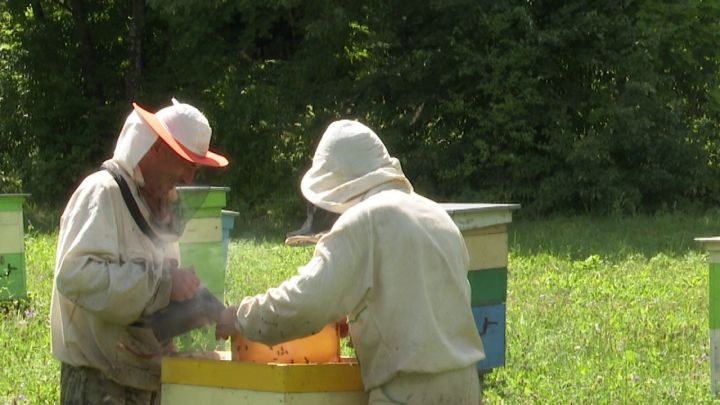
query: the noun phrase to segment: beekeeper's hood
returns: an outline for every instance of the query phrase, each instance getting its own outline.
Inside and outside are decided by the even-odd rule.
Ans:
[[[171,106],[163,108],[155,114],[150,113],[133,102],[134,110],[127,118],[119,136],[113,158],[119,164],[129,173],[133,173],[139,162],[159,137],[175,152],[184,159],[197,164],[214,167],[225,167],[228,163],[226,158],[208,150],[212,131],[206,118],[201,112],[191,105],[179,102],[173,98]]]
[[[331,123],[320,140],[314,156],[312,166],[301,180],[301,191],[307,200],[323,209],[337,213],[342,213],[360,201],[367,192],[378,186],[391,182],[396,182],[409,191],[412,191],[412,186],[403,173],[398,159],[391,157],[379,137],[368,127],[356,121],[342,120]]]

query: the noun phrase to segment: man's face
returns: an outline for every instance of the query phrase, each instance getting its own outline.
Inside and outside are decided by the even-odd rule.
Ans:
[[[192,183],[195,173],[197,169],[197,165],[186,160],[177,155],[164,141],[158,141],[153,145],[148,153],[148,165],[147,169],[143,169],[143,176],[145,180],[145,191],[153,198],[163,201],[169,197],[176,186],[181,185],[188,185]]]

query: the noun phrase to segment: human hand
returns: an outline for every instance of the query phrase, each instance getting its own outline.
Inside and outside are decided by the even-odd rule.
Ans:
[[[235,323],[237,318],[236,314],[238,309],[238,305],[235,305],[226,307],[219,317],[216,326],[216,330],[215,334],[216,340],[226,340],[231,335],[236,333]]]
[[[172,340],[171,339],[168,343],[163,346],[163,355],[171,355],[177,353],[177,348]]]
[[[183,301],[192,298],[200,287],[201,283],[198,277],[196,276],[192,267],[186,268],[171,267],[170,271],[172,282],[172,287],[170,299],[174,301]]]

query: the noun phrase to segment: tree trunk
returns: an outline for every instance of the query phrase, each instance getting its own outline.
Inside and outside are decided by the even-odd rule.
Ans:
[[[31,7],[33,11],[33,14],[39,22],[44,20],[44,12],[39,0],[38,0],[31,2]]]
[[[128,58],[129,66],[126,78],[126,97],[130,102],[135,100],[136,94],[140,84],[140,78],[142,74],[142,49],[144,32],[145,18],[145,0],[133,0],[132,13],[132,19],[129,32],[129,54]]]
[[[71,0],[70,2],[75,34],[78,42],[80,54],[82,71],[82,89],[85,96],[93,99],[99,104],[104,104],[104,97],[102,89],[96,77],[96,57],[87,23],[87,15],[83,0]]]

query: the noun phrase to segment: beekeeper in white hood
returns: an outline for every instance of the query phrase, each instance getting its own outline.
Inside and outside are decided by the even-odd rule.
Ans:
[[[191,183],[198,166],[222,167],[228,164],[227,159],[208,150],[212,130],[205,117],[196,107],[173,100],[173,104],[153,114],[135,104],[120,133],[113,158],[103,163],[103,169],[86,177],[72,195],[61,218],[51,308],[52,352],[61,363],[61,404],[88,403],[149,404],[157,401],[159,385],[159,356],[163,349],[151,330],[136,321],[167,306],[171,300],[180,301],[192,298],[201,283],[191,269],[178,268],[178,235],[168,208],[175,198],[175,186]]]
[[[383,143],[371,129],[356,121],[342,120],[330,124],[319,143],[311,167],[302,179],[301,190],[306,199],[323,209],[341,214],[330,231],[318,241],[313,258],[295,276],[263,294],[243,299],[239,306],[230,307],[222,314],[216,332],[219,339],[238,333],[251,340],[272,344],[312,334],[327,324],[347,316],[349,329],[371,404],[478,404],[481,394],[475,363],[484,358],[483,346],[471,313],[469,284],[467,280],[468,256],[462,235],[446,212],[436,203],[417,194],[403,173],[399,161],[389,155]]]

